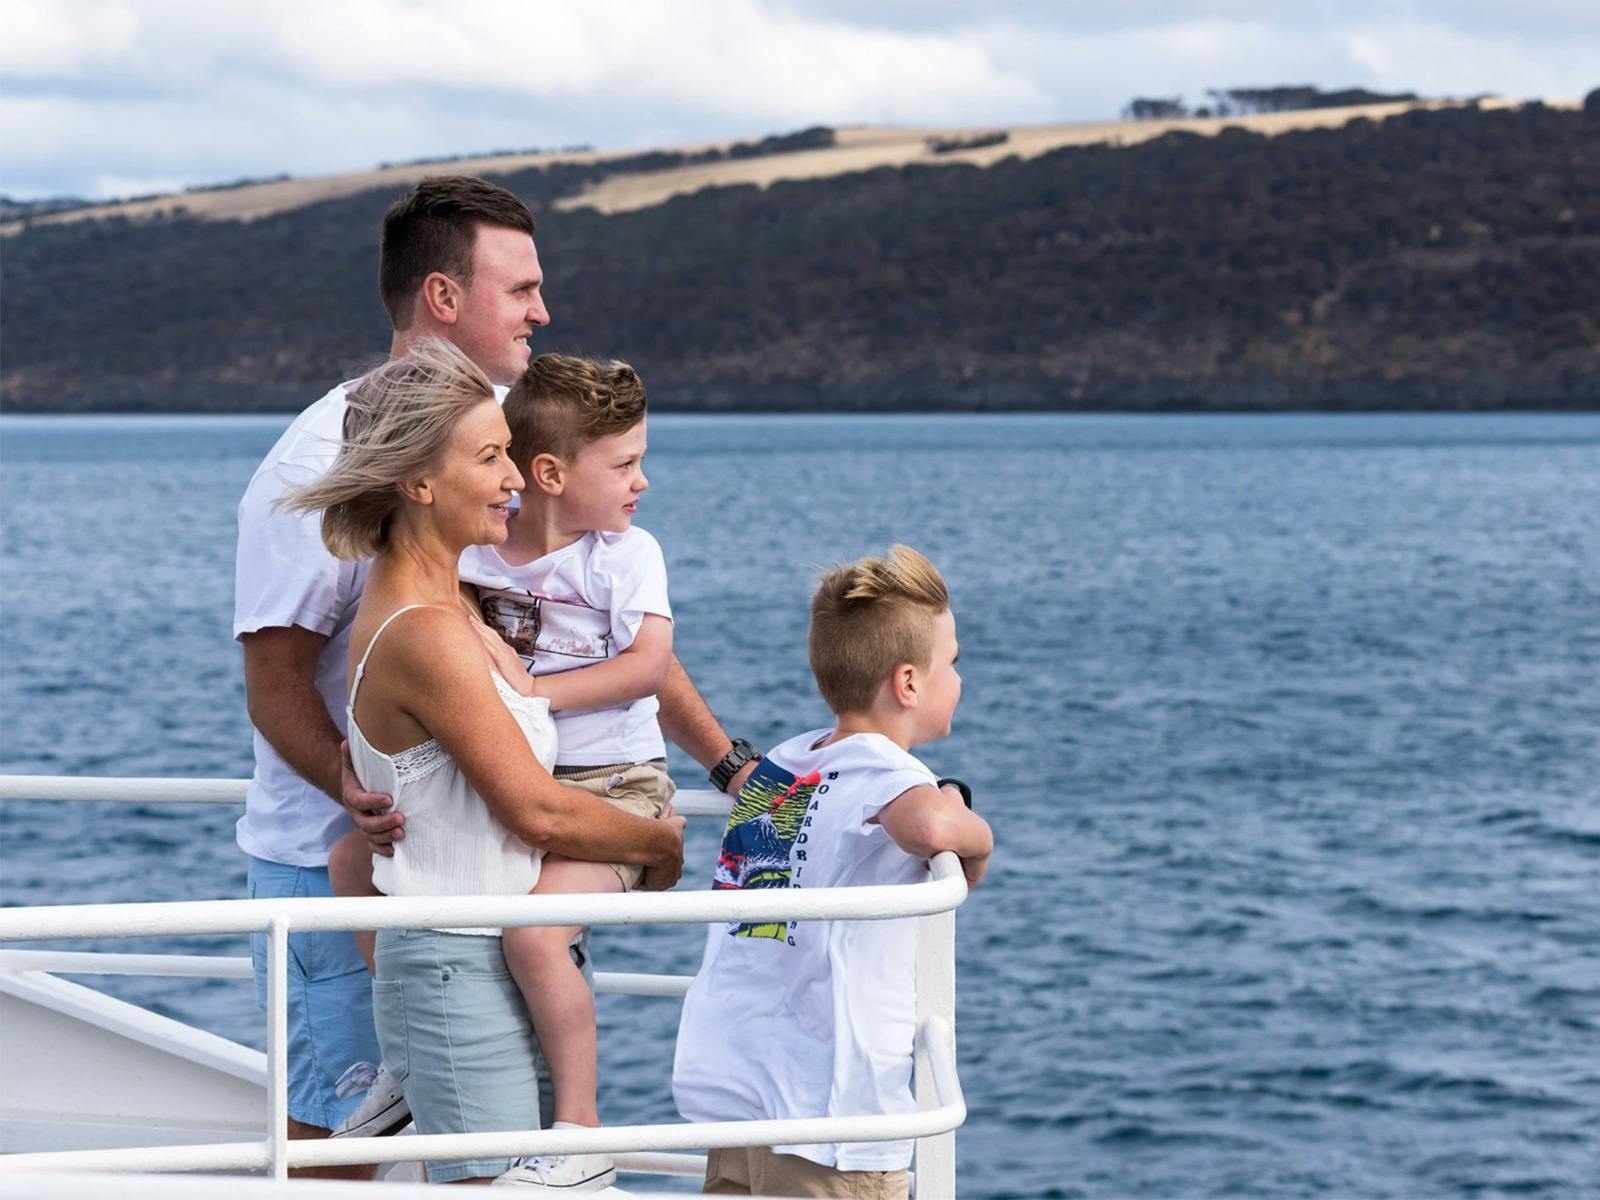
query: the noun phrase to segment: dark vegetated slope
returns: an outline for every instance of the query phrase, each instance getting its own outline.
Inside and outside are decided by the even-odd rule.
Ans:
[[[605,168],[532,170],[503,179],[536,207],[554,324],[539,345],[629,358],[641,369],[658,406],[681,408],[1325,409],[1600,406],[1600,120],[1536,105],[1513,111],[1443,110],[1267,138],[1237,130],[1212,138],[1176,134],[1132,147],[1085,146],[991,166],[918,166],[773,186],[714,189],[629,214],[548,210]],[[301,405],[387,348],[387,329],[374,292],[376,225],[389,194],[368,194],[242,225],[178,220],[140,227],[101,222],[33,230],[5,242],[3,381],[7,407],[241,408]]]

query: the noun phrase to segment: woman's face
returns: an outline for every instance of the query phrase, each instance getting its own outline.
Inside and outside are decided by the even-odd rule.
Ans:
[[[432,498],[433,518],[450,542],[461,546],[505,541],[512,494],[523,486],[523,478],[509,457],[510,432],[497,401],[487,398],[458,420],[440,465],[426,481]]]

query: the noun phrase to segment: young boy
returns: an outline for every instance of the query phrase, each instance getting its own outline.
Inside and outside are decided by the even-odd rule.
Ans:
[[[944,580],[922,555],[896,545],[886,558],[870,558],[826,571],[812,600],[809,651],[812,672],[837,725],[791,739],[770,752],[741,790],[731,815],[713,881],[713,888],[823,887],[917,882],[927,878],[929,857],[947,849],[961,857],[970,886],[981,882],[993,846],[989,825],[964,805],[960,788],[939,783],[910,748],[947,735],[960,692],[955,625]],[[674,1069],[674,1096],[683,1118],[697,1122],[910,1112],[915,1014],[916,923],[904,920],[749,924],[709,928],[703,963],[684,1001]],[[797,1196],[906,1197],[912,1142],[817,1144],[709,1152],[705,1192]]]
[[[657,817],[673,796],[655,697],[665,678],[673,647],[664,558],[654,538],[631,525],[639,497],[649,487],[641,466],[646,447],[646,396],[638,376],[628,365],[543,354],[514,385],[504,402],[512,458],[527,482],[504,544],[470,547],[460,562],[462,583],[474,585],[487,628],[482,632],[504,676],[521,691],[549,699],[559,738],[554,777],[634,814]],[[527,1002],[549,1069],[555,1099],[554,1126],[597,1127],[595,1014],[592,994],[568,951],[580,927],[506,928],[502,942],[506,961]],[[546,854],[534,894],[622,892],[638,884],[640,867],[571,860]],[[509,1173],[518,1181],[584,1190],[603,1186],[616,1178],[610,1155],[531,1159]]]

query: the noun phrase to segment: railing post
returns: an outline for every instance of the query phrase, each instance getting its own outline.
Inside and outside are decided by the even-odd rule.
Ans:
[[[941,1017],[954,1031],[955,1015],[955,914],[954,910],[919,917],[916,980],[918,1028],[930,1017]],[[951,1132],[918,1139],[914,1157],[916,1200],[953,1200],[956,1195],[955,1132]],[[928,1051],[919,1044],[915,1060],[915,1091],[919,1111],[939,1107]]]
[[[271,1177],[285,1181],[288,1176],[288,1142],[287,1067],[288,1045],[287,1016],[287,967],[289,920],[282,916],[272,918],[267,927],[267,1053],[269,1118],[267,1138]]]

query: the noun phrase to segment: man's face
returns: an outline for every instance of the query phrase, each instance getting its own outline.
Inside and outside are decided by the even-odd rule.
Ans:
[[[507,228],[478,226],[474,250],[474,267],[470,286],[464,291],[459,318],[449,336],[489,377],[493,383],[509,385],[526,369],[531,355],[529,341],[533,328],[548,325],[550,318],[542,297],[542,273],[533,240],[527,234]]]

